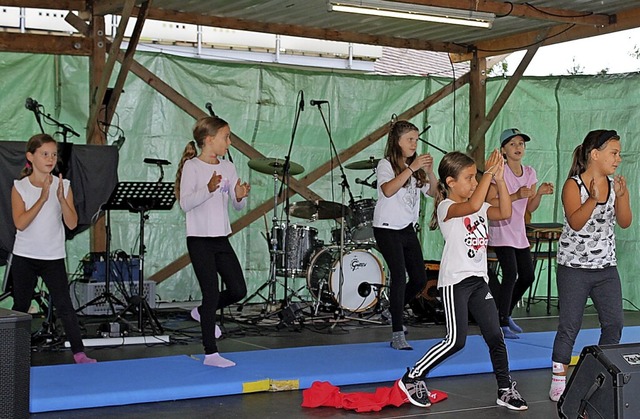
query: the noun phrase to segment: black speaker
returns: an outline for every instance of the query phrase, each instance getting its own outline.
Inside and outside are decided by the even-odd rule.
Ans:
[[[6,419],[29,418],[30,383],[30,365],[31,315],[6,309],[0,308],[0,418]]]
[[[640,343],[594,346],[584,347],[577,364],[557,405],[558,411],[561,418],[604,418],[609,419],[640,418]]]

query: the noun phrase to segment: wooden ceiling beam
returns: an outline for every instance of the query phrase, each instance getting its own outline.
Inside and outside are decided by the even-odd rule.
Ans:
[[[93,0],[93,13],[97,15],[101,15],[114,14],[120,15],[122,13],[124,5],[124,0]],[[136,0],[135,5],[138,6],[145,2],[143,0]]]
[[[640,27],[640,8],[638,8],[618,13],[616,22],[610,25],[603,27],[593,27],[564,24],[551,27],[546,37],[542,38],[539,30],[526,32],[515,35],[502,38],[479,42],[476,46],[479,57],[488,57],[523,50],[542,41],[541,46],[545,46],[621,31]],[[469,61],[472,56],[471,52],[466,54],[451,54],[452,60],[456,62]]]
[[[567,23],[579,25],[591,25],[604,26],[608,25],[614,21],[615,15],[598,14],[573,10],[534,6],[527,3],[520,4],[511,2],[505,2],[485,0],[394,0],[398,2],[437,7],[442,7],[463,10],[492,13],[499,17],[508,16],[562,23]]]
[[[447,52],[465,53],[470,50],[464,46],[448,42],[436,42],[425,40],[401,38],[386,36],[379,36],[353,32],[286,24],[252,21],[241,19],[203,15],[199,14],[178,12],[152,8],[147,18],[157,20],[231,29],[293,36],[299,37],[366,44],[402,48]]]
[[[0,32],[0,51],[7,52],[15,52],[45,54],[84,56],[90,56],[92,49],[92,44],[90,39],[78,36],[38,34],[7,32]]]
[[[0,6],[11,7],[34,8],[61,10],[66,10],[87,11],[86,0],[54,0],[56,1],[48,0],[0,0]]]

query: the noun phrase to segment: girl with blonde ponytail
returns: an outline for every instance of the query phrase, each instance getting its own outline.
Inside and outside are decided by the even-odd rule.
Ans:
[[[242,269],[228,237],[232,233],[228,211],[229,203],[236,211],[245,208],[250,188],[249,184],[241,181],[232,162],[222,159],[231,145],[230,128],[227,122],[215,116],[208,116],[198,120],[193,129],[193,141],[189,142],[185,148],[176,176],[175,192],[181,207],[186,213],[187,246],[192,265],[202,293],[202,305],[192,310],[191,315],[195,320],[200,321],[205,353],[204,365],[223,368],[234,366],[234,362],[221,356],[218,352],[216,340],[221,334],[221,329],[216,324],[216,311],[239,301],[246,295],[246,285]],[[218,282],[218,274],[225,286],[224,291],[220,292]]]

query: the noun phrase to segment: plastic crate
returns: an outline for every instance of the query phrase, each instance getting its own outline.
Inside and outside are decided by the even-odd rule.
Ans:
[[[75,309],[77,309],[105,292],[106,287],[104,282],[92,282],[88,283],[78,282],[73,282],[70,287],[70,294]],[[124,303],[128,303],[120,291],[120,288],[124,286],[129,296],[138,294],[138,282],[126,282],[119,284],[110,283],[110,292],[119,300]],[[98,304],[94,304],[84,308],[82,311],[78,312],[79,315],[108,315],[112,314],[109,306],[106,301],[102,300]],[[144,281],[142,294],[144,295],[147,302],[151,308],[155,307],[156,281]],[[115,303],[114,310],[120,310],[124,308],[122,305]]]

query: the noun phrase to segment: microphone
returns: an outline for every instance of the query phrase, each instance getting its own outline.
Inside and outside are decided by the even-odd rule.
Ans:
[[[168,165],[172,164],[167,160],[150,158],[149,158],[145,158],[144,161],[144,163],[152,164],[156,164],[160,166],[164,165]]]
[[[300,92],[301,97],[299,105],[300,109],[300,111],[304,111],[304,93],[302,89]],[[313,107],[313,104],[312,105]]]
[[[37,101],[29,97],[27,99],[26,97],[25,108],[27,109],[34,112],[38,110],[39,105]]]
[[[360,184],[363,185],[368,186],[375,189],[377,188],[377,180],[375,180],[372,182],[371,183],[366,180],[367,179],[363,180],[359,178],[356,178],[355,181],[356,184]]]
[[[330,102],[326,100],[311,100],[310,103],[311,106],[318,106],[322,104],[326,104]]]
[[[211,116],[216,116],[214,110],[213,112],[212,104],[209,102],[208,101],[205,105],[205,107],[209,112]]]
[[[37,101],[29,97],[28,97],[25,102],[25,108],[33,112],[34,112],[35,117],[37,122],[41,127],[41,122],[39,106],[40,106]]]

